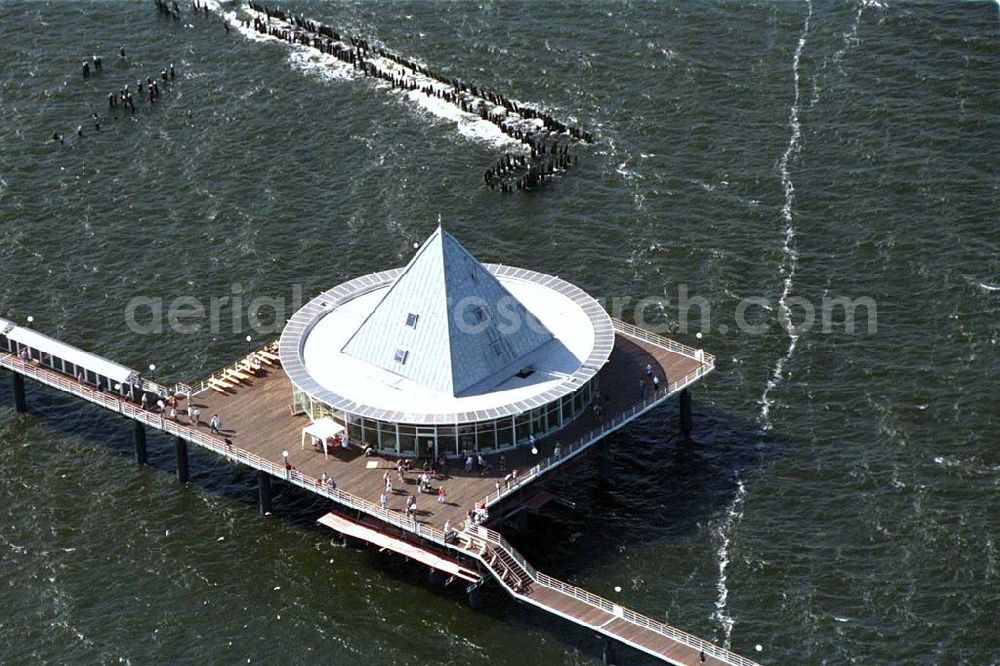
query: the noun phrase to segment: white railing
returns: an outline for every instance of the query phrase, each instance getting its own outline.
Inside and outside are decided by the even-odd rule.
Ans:
[[[617,332],[649,343],[667,350],[683,355],[692,359],[702,361],[714,367],[714,356],[703,351],[688,346],[671,339],[658,335],[634,325],[612,318],[612,324]]]
[[[19,359],[8,353],[0,352],[0,365],[13,371],[170,434],[175,435],[229,459],[263,471],[343,505],[366,513],[385,523],[467,556],[475,557],[492,570],[490,566],[475,549],[467,550],[455,543],[448,543],[442,530],[418,522],[404,514],[390,510],[341,490],[328,488],[316,479],[225,442],[222,438],[182,424],[110,394],[104,393],[50,369]],[[470,525],[464,533],[469,539],[479,539],[502,551],[522,568],[533,582],[568,595],[587,604],[618,616],[631,623],[648,629],[734,666],[757,666],[754,662],[673,627],[639,614],[592,593],[537,571],[502,535],[481,525]],[[531,602],[530,597],[512,587],[500,576],[495,577],[511,595]],[[632,411],[653,406],[651,399],[634,407]],[[615,639],[636,646],[630,640],[610,634]],[[703,367],[698,370],[703,374],[707,370]]]
[[[523,473],[518,472],[517,481],[487,495],[483,500],[488,508],[515,493],[518,489],[531,482],[592,446],[612,432],[619,429],[648,411],[671,395],[688,386],[713,369],[713,365],[703,364],[677,381],[671,382],[662,390],[635,404],[594,430],[589,431],[572,443],[557,456],[553,455],[546,458]]]
[[[482,539],[494,547],[501,549],[516,562],[529,576],[533,582],[568,595],[589,605],[660,634],[694,649],[702,651],[725,663],[737,666],[758,666],[755,662],[667,624],[654,620],[581,588],[569,584],[537,571],[499,533],[479,525],[473,527],[467,532]],[[524,594],[514,589],[504,579],[497,577],[501,584],[512,594],[518,597],[527,598]]]
[[[264,351],[273,352],[276,348],[277,342],[271,342],[263,346],[248,353],[234,362],[213,372],[205,378],[192,385],[177,384],[175,388],[182,387],[186,389],[186,395],[190,397],[208,390],[213,380],[224,380],[226,375],[234,371],[239,371],[246,366],[249,361],[260,351]]]

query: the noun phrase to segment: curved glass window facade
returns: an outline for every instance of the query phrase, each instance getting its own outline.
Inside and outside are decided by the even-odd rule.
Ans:
[[[470,452],[501,452],[527,443],[530,435],[540,438],[559,430],[583,413],[590,404],[594,394],[595,379],[591,379],[580,388],[558,400],[512,417],[455,425],[419,425],[381,421],[362,417],[334,409],[303,392],[296,389],[293,402],[295,409],[307,413],[313,420],[330,416],[345,425],[352,443],[368,444],[381,454],[408,457],[445,456],[450,458],[463,457]]]

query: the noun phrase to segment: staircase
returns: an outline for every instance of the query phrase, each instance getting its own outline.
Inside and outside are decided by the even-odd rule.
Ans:
[[[500,534],[481,525],[476,525],[461,531],[454,546],[484,563],[502,586],[516,598],[594,630],[603,635],[677,666],[700,666],[704,664],[734,666],[758,666],[755,662],[653,619],[646,617],[587,591],[536,571]]]
[[[504,550],[486,545],[483,559],[500,581],[517,593],[526,596],[530,595],[533,580],[529,573],[522,567]]]

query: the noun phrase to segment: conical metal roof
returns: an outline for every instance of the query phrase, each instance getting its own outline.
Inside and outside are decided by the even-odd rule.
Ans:
[[[428,387],[456,396],[486,391],[519,371],[518,361],[553,338],[552,333],[532,314],[470,253],[451,235],[439,227],[419,249],[376,307],[344,345],[342,352]]]

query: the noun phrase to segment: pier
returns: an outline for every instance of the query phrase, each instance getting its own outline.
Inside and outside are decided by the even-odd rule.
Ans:
[[[274,347],[256,351],[193,385],[162,386],[141,378],[135,371],[0,318],[0,365],[13,373],[14,399],[18,412],[30,409],[24,391],[25,377],[133,420],[136,463],[145,464],[147,427],[174,437],[178,480],[188,482],[187,448],[190,443],[258,471],[261,513],[271,510],[271,482],[275,478],[331,500],[335,511],[318,521],[344,535],[399,553],[470,587],[470,598],[483,577],[492,578],[514,598],[595,632],[605,639],[605,660],[613,664],[614,646],[620,643],[674,665],[721,664],[752,666],[751,660],[536,570],[495,528],[490,518],[481,524],[465,520],[471,508],[478,506],[493,519],[522,507],[526,492],[540,478],[586,452],[602,439],[674,396],[681,396],[681,427],[690,431],[690,402],[683,416],[688,388],[715,367],[713,356],[614,320],[615,347],[599,376],[606,399],[600,412],[583,415],[554,437],[538,440],[535,453],[525,449],[487,454],[487,469],[467,471],[458,460],[436,474],[448,490],[446,503],[415,492],[417,469],[404,475],[404,492],[392,492],[384,509],[378,502],[386,470],[395,475],[394,461],[378,456],[366,456],[356,447],[324,452],[302,445],[302,431],[311,421],[290,406],[291,386]],[[186,405],[201,410],[202,418],[194,424],[185,417],[172,418],[155,404],[155,396],[182,395]],[[639,386],[648,364],[666,379],[657,391],[647,391]],[[408,516],[401,502],[410,494],[419,497],[415,516]],[[207,419],[217,413],[223,421],[219,434],[209,431]],[[336,482],[335,488],[319,480],[324,472]],[[512,470],[518,470],[514,484],[507,480]]]

